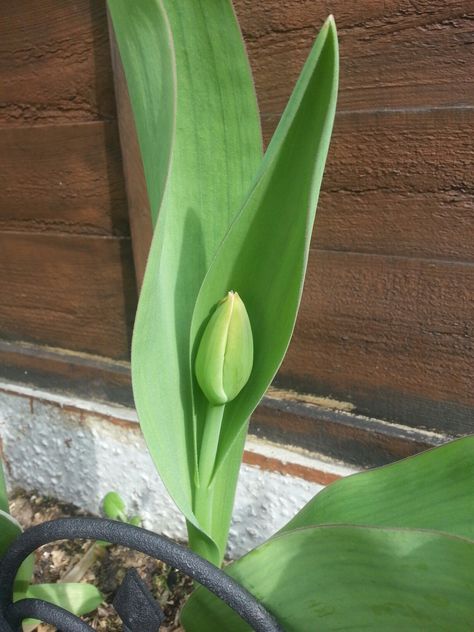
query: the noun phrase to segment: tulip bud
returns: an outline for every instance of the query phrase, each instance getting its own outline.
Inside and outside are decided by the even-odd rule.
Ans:
[[[234,399],[246,384],[251,374],[253,362],[253,340],[250,322],[245,306],[237,293],[231,291],[218,305],[206,327],[198,349],[195,368],[197,380],[202,390],[210,403],[216,406],[223,405]]]

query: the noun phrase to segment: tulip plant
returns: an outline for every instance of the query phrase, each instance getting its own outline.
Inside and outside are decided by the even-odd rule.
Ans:
[[[68,610],[78,615],[86,614],[96,609],[103,599],[102,595],[95,586],[83,583],[31,584],[33,572],[34,559],[31,555],[22,565],[16,579],[14,594],[15,600],[26,598],[33,598],[45,600]],[[2,464],[0,460],[0,560],[12,542],[21,534],[21,528],[17,521],[10,515],[4,475]],[[39,622],[30,620],[23,623],[24,632],[35,630]]]
[[[137,412],[150,453],[166,487],[187,520],[191,547],[218,565],[223,561],[237,480],[249,418],[276,373],[288,345],[294,325],[301,294],[317,200],[334,119],[338,80],[337,29],[331,16],[323,26],[264,158],[255,92],[241,35],[229,0],[194,1],[154,0],[109,0],[109,9],[127,80],[155,228],[137,312],[132,347],[132,379]]]
[[[108,0],[108,6],[125,73],[145,174],[154,233],[138,307],[132,346],[132,379],[137,412],[151,456],[168,491],[186,518],[191,548],[220,566],[225,552],[237,480],[249,418],[274,377],[289,344],[301,296],[314,217],[335,114],[338,79],[338,44],[334,20],[330,16],[322,27],[264,156],[262,150],[259,116],[248,61],[230,0]],[[280,533],[226,569],[261,600],[287,630],[471,630],[474,617],[474,438],[465,438],[408,460],[338,481],[316,496]],[[228,608],[200,587],[184,608],[183,621],[188,631],[249,629]]]

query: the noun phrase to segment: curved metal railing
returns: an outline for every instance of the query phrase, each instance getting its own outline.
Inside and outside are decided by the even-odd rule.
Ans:
[[[34,599],[24,599],[13,603],[13,583],[21,563],[40,546],[60,540],[81,539],[94,539],[122,545],[160,560],[182,572],[204,586],[231,607],[257,632],[283,632],[281,627],[259,601],[237,582],[225,573],[195,553],[165,537],[136,526],[99,518],[65,518],[44,523],[27,530],[14,541],[0,562],[0,632],[21,632],[21,623],[26,618],[34,618],[53,625],[62,632],[84,632],[93,630],[88,624],[65,610],[45,601]],[[115,596],[113,604],[124,624],[124,632],[154,632],[159,630],[164,618],[163,612],[135,570],[129,569]]]

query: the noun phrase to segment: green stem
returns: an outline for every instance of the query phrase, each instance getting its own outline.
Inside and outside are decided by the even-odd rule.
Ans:
[[[225,405],[214,405],[209,402],[205,421],[199,459],[199,486],[203,488],[208,488],[211,482],[213,473],[215,468],[217,454],[222,422]]]
[[[206,415],[201,445],[198,465],[199,473],[199,481],[195,491],[195,512],[196,516],[201,523],[204,529],[211,530],[212,514],[212,490],[211,483],[215,467],[224,410],[225,405],[215,406],[209,403]]]

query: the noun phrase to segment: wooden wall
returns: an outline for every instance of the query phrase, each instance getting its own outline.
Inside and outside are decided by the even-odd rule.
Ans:
[[[317,423],[341,424],[311,410],[311,422],[302,421],[301,392],[343,400],[353,411],[384,420],[456,434],[472,431],[474,360],[474,230],[472,133],[474,120],[474,56],[473,9],[471,0],[260,0],[234,0],[254,71],[266,140],[271,135],[319,26],[330,11],[337,17],[341,50],[341,85],[338,114],[316,224],[303,303],[294,339],[275,386],[294,391],[299,413],[292,413],[288,404],[265,406],[256,414],[254,428],[262,434],[309,445]],[[130,401],[127,359],[136,297],[127,206],[117,128],[104,0],[16,0],[4,6],[0,23],[0,286],[0,358],[3,376],[122,402]]]
[[[340,38],[341,82],[338,113],[316,223],[302,309],[290,351],[276,382],[279,386],[351,402],[361,413],[419,427],[442,428],[451,433],[473,432],[474,380],[474,167],[472,142],[474,125],[474,7],[470,0],[397,0],[349,2],[345,0],[300,0],[268,1],[237,0],[236,5],[246,39],[254,72],[266,137],[270,135],[322,20],[330,11],[335,15]]]
[[[93,0],[16,0],[2,5],[0,24],[0,147],[0,330],[3,372],[14,377],[39,370],[40,379],[45,372],[57,373],[48,355],[58,348],[58,362],[68,357],[66,364],[96,364],[95,356],[121,361],[128,359],[136,295],[127,206],[116,118],[105,7],[104,2]],[[59,379],[68,381],[61,369]],[[56,380],[47,378],[44,385]]]

